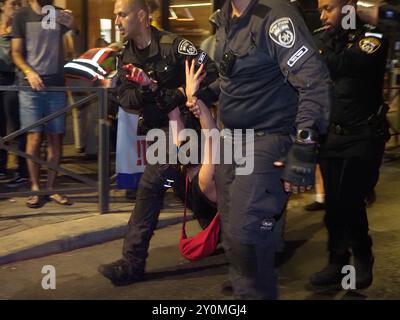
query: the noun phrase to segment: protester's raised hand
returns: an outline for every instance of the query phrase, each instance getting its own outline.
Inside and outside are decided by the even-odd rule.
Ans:
[[[198,90],[202,81],[205,77],[206,76],[206,72],[204,70],[204,66],[202,63],[196,72],[195,68],[196,64],[196,62],[194,58],[191,63],[190,65],[188,60],[185,61],[186,84],[186,89],[185,87],[187,99],[189,102],[193,97],[193,96]]]

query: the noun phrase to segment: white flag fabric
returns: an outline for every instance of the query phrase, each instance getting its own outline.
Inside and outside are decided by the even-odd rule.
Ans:
[[[145,136],[137,136],[138,119],[139,119],[138,115],[125,112],[120,106],[118,114],[118,128],[117,137],[116,160],[117,184],[117,188],[122,189],[137,189],[140,178],[144,170],[146,163],[146,143]]]

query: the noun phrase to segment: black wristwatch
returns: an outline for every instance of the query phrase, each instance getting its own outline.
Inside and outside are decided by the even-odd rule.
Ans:
[[[296,135],[296,142],[307,144],[317,143],[318,139],[318,135],[314,130],[310,129],[298,129]]]

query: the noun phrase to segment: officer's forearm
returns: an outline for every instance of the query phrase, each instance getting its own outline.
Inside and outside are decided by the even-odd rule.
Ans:
[[[203,88],[201,88],[196,92],[194,96],[203,101],[207,106],[211,106],[214,103],[218,101],[220,93],[220,80],[218,77],[218,79],[208,86]]]
[[[329,121],[329,114],[331,105],[332,91],[332,86],[328,71],[321,61],[315,57],[311,57],[302,67],[298,73],[290,75],[289,78],[290,83],[298,90],[299,102],[299,106],[296,118],[296,127],[300,129],[308,128],[312,128],[316,130],[321,134],[324,134],[327,129]]]

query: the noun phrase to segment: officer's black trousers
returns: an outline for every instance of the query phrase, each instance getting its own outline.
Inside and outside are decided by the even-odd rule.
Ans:
[[[373,189],[377,181],[379,171],[381,155],[377,154],[376,159],[372,158],[327,158],[321,159],[320,164],[324,182],[326,197],[326,210],[325,221],[328,231],[328,250],[330,254],[330,262],[335,263],[344,264],[348,263],[351,248],[354,256],[360,259],[369,259],[371,255],[372,240],[368,233],[368,222],[366,208],[365,198],[368,192]]]
[[[222,228],[222,242],[230,265],[229,269],[230,277],[234,290],[234,296],[238,299],[277,299],[277,277],[274,266],[275,246],[275,239],[273,229],[268,227],[271,221],[275,224],[280,218],[287,202],[288,196],[284,191],[281,179],[282,169],[274,167],[273,163],[286,154],[291,142],[290,137],[286,135],[268,134],[260,134],[255,135],[254,148],[254,169],[250,175],[238,175],[237,165],[221,164],[216,167],[216,179],[218,199],[218,208],[221,214]]]
[[[176,182],[179,177],[179,171],[177,165],[164,165],[154,164],[156,165],[147,164],[139,184],[136,196],[136,204],[129,221],[129,229],[125,236],[123,247],[123,257],[132,264],[134,268],[140,272],[144,271],[150,240],[157,225],[160,212],[164,196],[167,189],[168,179]],[[168,142],[168,134],[167,139]]]

